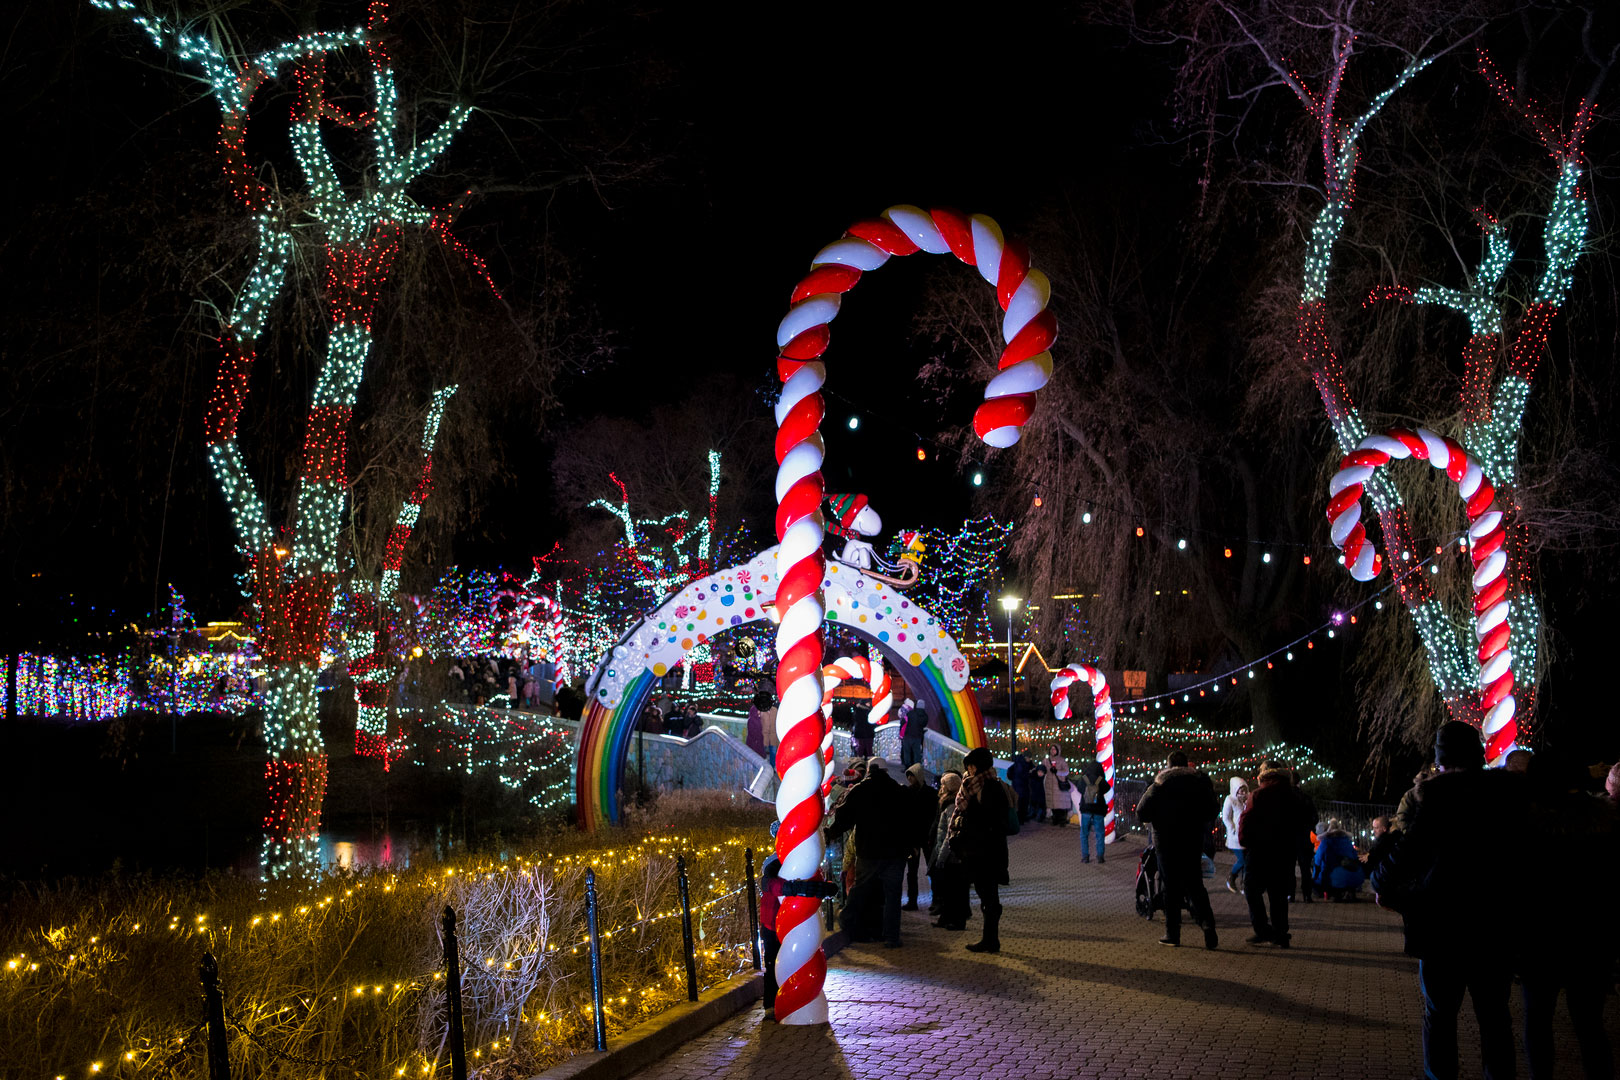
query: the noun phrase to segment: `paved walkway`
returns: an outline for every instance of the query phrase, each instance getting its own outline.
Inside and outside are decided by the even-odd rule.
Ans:
[[[1399,919],[1369,903],[1292,905],[1293,948],[1244,945],[1249,930],[1242,896],[1211,891],[1222,943],[1211,953],[1189,924],[1181,949],[1161,947],[1162,914],[1149,924],[1134,913],[1132,898],[1139,840],[1129,837],[1113,847],[1106,865],[1079,863],[1077,829],[1028,826],[1012,843],[1012,887],[1003,890],[1002,953],[982,958],[962,949],[977,936],[977,913],[966,935],[932,929],[923,912],[904,913],[905,949],[854,944],[833,959],[827,984],[831,1029],[763,1025],[758,1007],[733,1018],[637,1075],[650,1080],[881,1078],[1056,1080],[1079,1078],[1415,1077],[1421,1074],[1416,963],[1402,955]],[[1478,1077],[1477,1030],[1465,1004],[1463,1077]],[[1559,1077],[1580,1075],[1572,1035],[1561,1017]],[[1611,1035],[1620,1046],[1620,1007],[1611,1002],[1607,1014]],[[1229,861],[1223,852],[1217,886]]]

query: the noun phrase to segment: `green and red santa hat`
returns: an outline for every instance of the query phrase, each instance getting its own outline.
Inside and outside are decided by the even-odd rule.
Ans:
[[[875,510],[871,509],[866,494],[828,494],[827,501],[833,520],[829,526],[835,534],[846,537],[857,535],[874,535],[881,530],[881,522]]]

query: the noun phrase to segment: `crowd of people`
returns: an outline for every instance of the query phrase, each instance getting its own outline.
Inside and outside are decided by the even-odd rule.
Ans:
[[[1620,764],[1608,771],[1605,793],[1595,793],[1590,771],[1551,754],[1514,753],[1503,768],[1487,769],[1478,730],[1455,721],[1440,728],[1433,761],[1417,778],[1395,814],[1375,818],[1364,850],[1337,819],[1320,818],[1291,767],[1267,760],[1255,778],[1228,776],[1225,796],[1178,751],[1137,800],[1137,817],[1151,832],[1150,856],[1162,881],[1165,946],[1180,946],[1184,910],[1214,950],[1220,941],[1202,865],[1221,835],[1231,859],[1224,885],[1247,900],[1250,945],[1291,948],[1290,903],[1356,899],[1369,883],[1376,902],[1404,918],[1406,952],[1418,959],[1425,1077],[1455,1078],[1459,1069],[1458,1016],[1465,992],[1471,997],[1481,1032],[1480,1052],[1487,1080],[1514,1076],[1516,1059],[1509,999],[1517,980],[1523,1000],[1524,1044],[1532,1078],[1553,1076],[1553,1013],[1563,992],[1586,1077],[1613,1077],[1612,1054],[1601,1014],[1617,972],[1610,908],[1620,868]],[[841,925],[852,939],[902,947],[902,911],[918,909],[920,872],[930,881],[932,927],[961,932],[973,918],[971,894],[978,896],[983,929],[971,952],[1000,952],[1000,887],[1009,884],[1007,837],[1037,819],[1062,828],[1071,812],[1079,816],[1083,863],[1102,858],[1108,780],[1094,760],[1071,771],[1054,745],[1040,762],[1015,754],[1001,780],[988,749],[974,749],[934,787],[917,761],[897,781],[882,757],[856,758],[832,789],[827,839],[844,842]],[[1514,873],[1495,876],[1488,901],[1480,893],[1479,849],[1466,841],[1489,822],[1495,844],[1514,861]],[[1516,914],[1553,880],[1561,881],[1562,909],[1527,932],[1512,924]],[[768,955],[773,957],[776,899],[760,904]]]
[[[476,656],[453,659],[448,670],[450,701],[478,705],[501,704],[508,708],[550,709],[555,705],[554,670],[550,662],[502,656]]]

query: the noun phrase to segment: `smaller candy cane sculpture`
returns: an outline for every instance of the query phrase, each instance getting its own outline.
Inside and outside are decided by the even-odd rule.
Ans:
[[[844,681],[863,681],[872,689],[872,703],[870,721],[875,728],[888,722],[893,699],[891,680],[886,667],[882,664],[874,665],[864,656],[839,657],[822,669],[824,691],[822,707],[826,728],[821,748],[824,767],[822,793],[824,798],[830,798],[830,790],[834,779],[831,713],[833,709],[834,692]]]
[[[1419,458],[1446,472],[1465,502],[1473,573],[1474,607],[1487,761],[1498,765],[1514,747],[1517,735],[1509,619],[1506,533],[1494,489],[1472,457],[1453,440],[1419,427],[1415,432],[1396,428],[1383,435],[1368,435],[1342,462],[1330,485],[1331,499],[1327,508],[1333,542],[1342,549],[1347,567],[1356,581],[1370,581],[1381,572],[1383,560],[1368,539],[1360,518],[1364,482],[1392,459]]]
[[[1113,843],[1116,838],[1116,816],[1114,787],[1115,769],[1113,743],[1114,726],[1109,687],[1105,677],[1093,667],[1081,664],[1071,664],[1058,672],[1053,678],[1051,699],[1056,720],[1062,721],[1071,718],[1070,687],[1078,680],[1083,680],[1093,693],[1096,745],[1095,758],[1102,765],[1107,783],[1104,844]]]

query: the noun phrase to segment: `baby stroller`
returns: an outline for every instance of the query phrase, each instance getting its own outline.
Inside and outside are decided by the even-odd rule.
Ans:
[[[1151,921],[1155,912],[1164,910],[1165,902],[1162,880],[1155,848],[1149,844],[1140,854],[1135,886],[1135,906],[1138,914]],[[1184,907],[1190,917],[1193,910],[1184,902]]]

